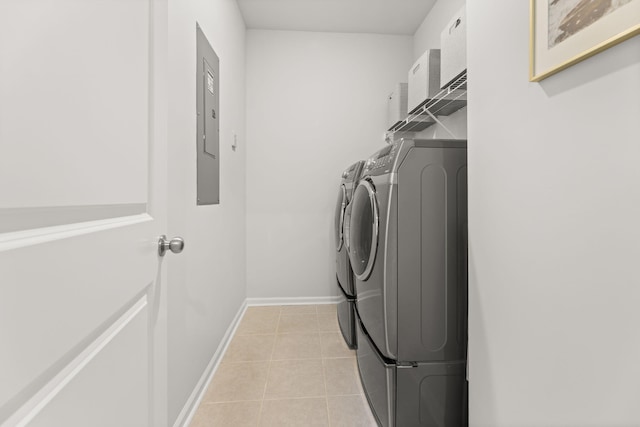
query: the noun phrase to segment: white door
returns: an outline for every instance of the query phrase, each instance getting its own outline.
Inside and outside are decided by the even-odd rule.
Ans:
[[[166,204],[166,99],[165,92],[166,32],[166,2],[162,0],[0,0],[0,424],[57,427],[158,427],[166,424],[166,344],[163,263],[157,252],[157,237],[164,232]]]

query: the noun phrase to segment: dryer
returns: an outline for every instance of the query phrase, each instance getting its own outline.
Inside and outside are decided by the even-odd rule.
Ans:
[[[339,325],[344,338],[349,348],[356,349],[356,329],[355,302],[356,294],[353,279],[353,273],[350,263],[348,251],[347,227],[350,210],[349,206],[354,190],[359,179],[364,165],[364,161],[360,161],[353,164],[342,173],[335,213],[334,230],[334,239],[336,250],[336,280],[339,291],[340,301],[337,308]]]
[[[350,258],[355,277],[357,308],[358,367],[365,392],[378,422],[383,426],[435,426],[458,427],[465,425],[466,420],[467,266],[467,190],[466,141],[452,140],[402,140],[375,153],[367,162],[351,202],[350,235]]]

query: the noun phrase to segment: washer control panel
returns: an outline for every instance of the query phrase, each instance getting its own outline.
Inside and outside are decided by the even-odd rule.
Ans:
[[[342,174],[342,182],[355,182],[359,177],[363,167],[364,161],[360,161],[355,163],[345,170]]]
[[[365,165],[365,172],[377,174],[390,172],[390,170],[396,157],[399,145],[399,143],[395,143],[384,148],[375,153],[367,161]]]

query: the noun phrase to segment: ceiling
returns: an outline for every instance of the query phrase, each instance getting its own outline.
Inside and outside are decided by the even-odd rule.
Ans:
[[[237,0],[248,29],[292,30],[301,31],[335,32],[413,35],[437,0]]]

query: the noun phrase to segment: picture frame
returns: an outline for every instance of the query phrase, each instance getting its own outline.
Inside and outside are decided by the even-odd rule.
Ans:
[[[614,2],[605,0],[530,0],[530,66],[529,81],[538,82],[571,66],[628,39],[640,34],[640,0],[619,0]]]

